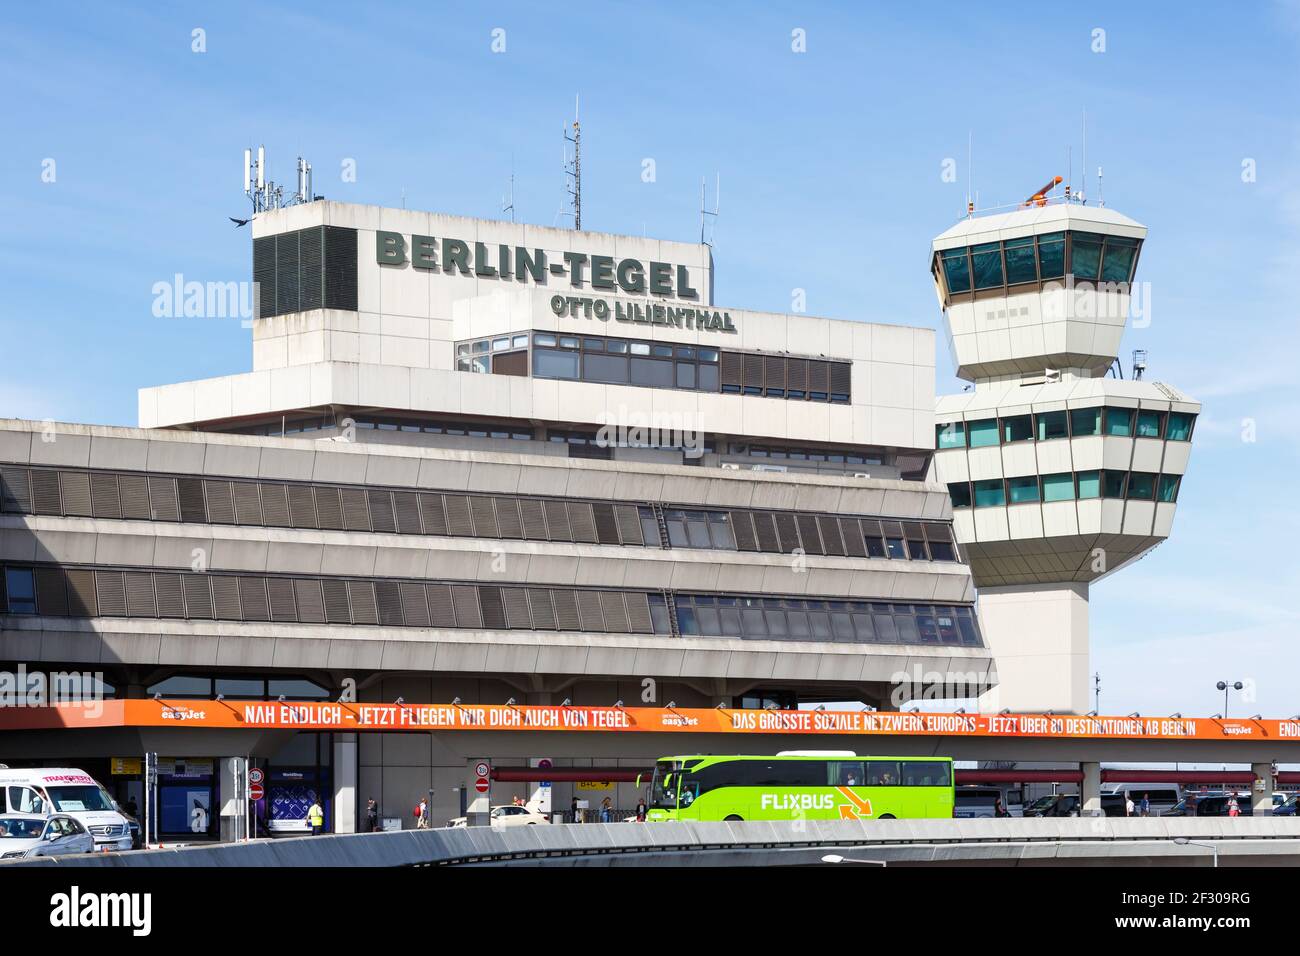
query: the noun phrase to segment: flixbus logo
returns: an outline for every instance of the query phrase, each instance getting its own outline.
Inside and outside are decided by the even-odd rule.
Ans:
[[[763,793],[760,798],[760,807],[764,810],[831,810],[834,805],[834,797],[829,794],[777,794]]]

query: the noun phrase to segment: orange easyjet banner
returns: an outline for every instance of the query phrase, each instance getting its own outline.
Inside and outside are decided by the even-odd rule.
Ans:
[[[521,731],[723,733],[961,737],[1021,737],[1101,739],[1300,740],[1300,720],[960,714],[857,711],[692,709],[550,706],[131,699],[34,707],[0,708],[0,730],[115,727],[181,727],[359,732],[424,731]]]

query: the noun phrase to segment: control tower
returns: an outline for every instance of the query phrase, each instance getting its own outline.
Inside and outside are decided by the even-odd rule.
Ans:
[[[964,393],[937,398],[935,469],[951,493],[955,534],[972,569],[982,626],[996,663],[999,685],[980,699],[982,709],[1068,713],[1089,711],[1088,604],[1091,584],[1135,561],[1169,535],[1200,405],[1171,386],[1142,378],[1144,362],[1136,361],[1126,380],[1116,362],[1131,307],[1137,321],[1150,321],[1150,299],[1134,282],[1147,228],[1112,209],[1047,199],[1047,188],[1011,212],[969,216],[933,240],[931,268],[957,375],[973,383]]]

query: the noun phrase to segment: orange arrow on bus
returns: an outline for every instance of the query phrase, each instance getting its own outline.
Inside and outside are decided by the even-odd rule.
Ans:
[[[839,811],[842,819],[868,818],[872,816],[872,808],[869,800],[859,797],[846,787],[837,787],[837,790],[853,805],[839,805]]]

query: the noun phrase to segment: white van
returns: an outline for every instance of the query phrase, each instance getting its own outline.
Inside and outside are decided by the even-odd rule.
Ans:
[[[1118,796],[1131,799],[1134,805],[1134,815],[1138,814],[1141,801],[1145,794],[1148,798],[1151,816],[1157,816],[1177,805],[1182,798],[1181,787],[1175,783],[1115,783],[1102,785],[1102,796]]]
[[[0,769],[0,813],[33,813],[47,816],[54,813],[63,813],[76,819],[94,838],[96,850],[128,850],[132,848],[132,837],[127,819],[116,809],[113,799],[95,779],[77,768],[48,768],[10,769]]]

